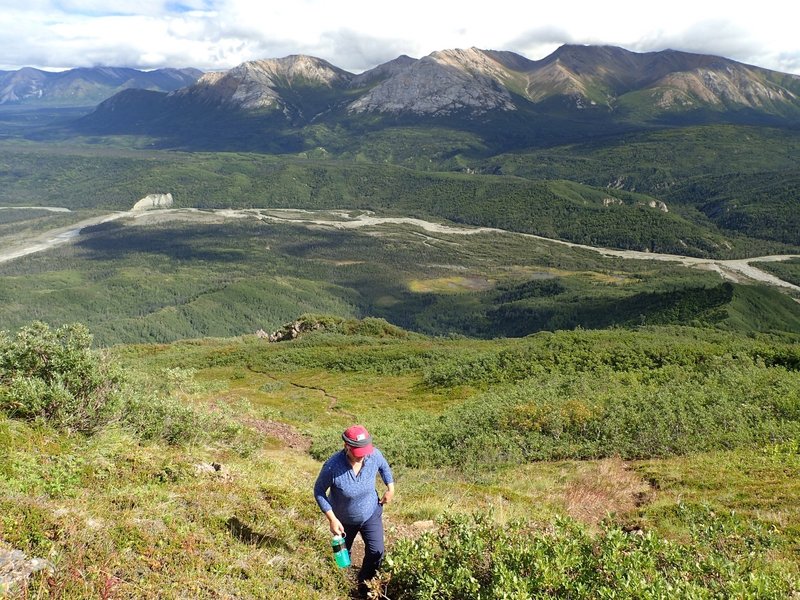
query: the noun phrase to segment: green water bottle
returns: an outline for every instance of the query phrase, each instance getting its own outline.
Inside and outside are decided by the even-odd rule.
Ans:
[[[346,546],[343,532],[342,536],[336,535],[332,538],[332,545],[335,561],[338,567],[343,568],[349,567],[351,563],[350,556]]]

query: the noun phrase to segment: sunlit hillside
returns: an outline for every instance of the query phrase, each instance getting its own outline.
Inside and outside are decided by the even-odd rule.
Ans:
[[[797,555],[800,518],[795,500],[800,489],[798,339],[681,328],[544,333],[518,340],[477,341],[425,337],[371,318],[363,321],[307,316],[294,326],[305,333],[293,341],[271,343],[256,336],[119,346],[101,354],[89,350],[85,329],[30,326],[0,340],[0,465],[5,483],[0,492],[0,554],[15,548],[19,571],[12,597],[115,598],[133,597],[348,598],[353,584],[347,571],[338,570],[330,554],[329,533],[310,491],[322,460],[339,446],[339,432],[353,421],[365,423],[396,472],[398,495],[386,511],[388,560],[372,587],[375,598],[512,597],[735,597],[788,598],[800,591]]]

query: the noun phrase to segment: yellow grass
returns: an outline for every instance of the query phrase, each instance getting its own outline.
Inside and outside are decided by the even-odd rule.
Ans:
[[[420,280],[411,280],[408,285],[411,291],[417,293],[459,293],[477,291],[485,291],[494,287],[495,283],[492,279],[476,276],[472,277],[454,276]]]

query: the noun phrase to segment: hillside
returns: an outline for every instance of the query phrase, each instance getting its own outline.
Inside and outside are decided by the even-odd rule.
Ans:
[[[782,241],[799,240],[796,232],[800,231],[797,185],[800,151],[800,138],[794,129],[727,126],[677,128],[599,139],[545,149],[533,149],[503,154],[471,163],[476,172],[521,176],[532,179],[565,178],[600,187],[644,193],[660,199],[689,218],[692,213],[726,230]]]
[[[746,164],[761,187],[741,187],[737,211],[751,210],[741,201],[753,193],[748,205],[762,207],[747,227],[719,212],[702,213],[705,195],[693,197],[666,189],[655,179],[648,191],[607,186],[609,179],[650,170],[651,158],[620,166],[624,158],[584,157],[580,148],[570,155],[568,146],[545,154],[507,155],[485,164],[498,166],[491,175],[477,160],[467,172],[440,172],[368,162],[309,157],[271,157],[258,154],[218,153],[131,152],[93,146],[5,145],[0,150],[6,169],[0,172],[0,203],[6,206],[61,206],[73,209],[127,209],[152,191],[171,191],[177,206],[203,208],[286,208],[375,210],[397,215],[433,217],[479,226],[491,226],[591,245],[725,258],[769,254],[793,254],[800,247],[799,229],[791,231],[797,217],[795,196],[765,193],[764,186],[787,185],[792,158],[785,159],[786,167],[777,160],[764,172],[773,155],[794,151],[795,137],[781,133],[746,131],[759,143],[722,166],[715,152],[686,166],[674,161],[671,176],[682,177],[681,190],[705,184],[709,194],[715,189],[724,190],[725,173],[737,172],[741,181]],[[678,154],[701,135],[714,136],[704,130],[689,132],[672,151]],[[513,163],[523,161],[551,165],[549,172],[532,172]],[[704,160],[718,177],[700,176]],[[590,170],[595,175],[589,185],[577,183]],[[605,154],[624,147],[607,140]],[[734,143],[717,144],[722,153]],[[379,149],[369,155],[379,158]]]
[[[352,583],[330,557],[328,533],[310,493],[321,460],[337,447],[341,429],[354,421],[365,423],[394,467],[399,493],[386,512],[389,559],[378,587],[391,598],[429,597],[432,583],[460,598],[513,593],[547,598],[657,595],[786,598],[800,592],[796,553],[800,542],[798,426],[798,340],[673,328],[542,334],[521,340],[474,341],[426,338],[373,319],[358,321],[313,317],[324,328],[291,342],[271,343],[255,338],[187,340],[171,345],[118,346],[104,356],[88,351],[87,331],[77,326],[54,331],[38,324],[0,338],[0,467],[5,483],[0,490],[0,554],[9,549],[40,560],[18,594],[77,598],[142,596],[348,598]],[[49,395],[49,404],[35,403],[29,384]],[[31,344],[46,361],[28,362]]]

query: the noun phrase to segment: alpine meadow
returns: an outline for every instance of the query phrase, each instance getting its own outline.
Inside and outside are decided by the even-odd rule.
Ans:
[[[800,77],[714,56],[670,50],[640,53],[612,46],[565,45],[539,61],[498,50],[441,50],[417,60],[404,55],[357,75],[307,54],[250,61],[226,71],[110,68],[0,71],[0,543],[0,595],[11,598],[346,599],[775,599],[800,598]],[[365,426],[392,467],[398,493],[384,509],[386,554],[377,576],[359,589],[354,568],[339,569],[331,553],[331,533],[313,495],[322,463],[342,446],[342,431],[357,423]],[[365,558],[359,538],[351,550],[356,568]]]

